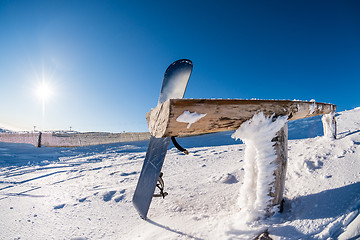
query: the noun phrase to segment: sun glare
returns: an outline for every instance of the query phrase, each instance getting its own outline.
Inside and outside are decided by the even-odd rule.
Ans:
[[[36,95],[41,99],[44,100],[48,99],[52,94],[52,89],[46,82],[42,82],[38,87],[36,91]]]

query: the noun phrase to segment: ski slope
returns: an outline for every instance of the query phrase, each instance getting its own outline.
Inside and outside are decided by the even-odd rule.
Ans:
[[[170,193],[165,199],[159,198],[153,199],[148,216],[148,222],[140,219],[131,202],[145,155],[148,141],[73,148],[36,148],[31,145],[0,143],[0,239],[193,239],[252,239],[267,229],[272,239],[360,239],[360,107],[352,110],[337,113],[338,140],[331,140],[322,136],[322,124],[319,117],[300,120],[289,123],[289,153],[287,176],[285,187],[285,208],[283,214],[279,213],[268,219],[246,223],[237,204],[239,196],[247,194],[240,191],[244,179],[244,144],[231,138],[232,132],[228,132],[178,139],[179,143],[190,151],[190,155],[184,155],[171,146],[166,157],[163,169],[166,192]]]

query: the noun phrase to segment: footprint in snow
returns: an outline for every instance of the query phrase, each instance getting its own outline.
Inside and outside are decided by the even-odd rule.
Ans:
[[[110,201],[113,197],[115,195],[116,191],[110,191],[103,194],[103,200],[106,202]]]
[[[235,175],[229,173],[225,176],[223,176],[222,181],[222,183],[229,184],[239,183],[238,182],[238,180]]]
[[[114,197],[115,202],[119,202],[122,201],[125,197],[125,195],[121,195],[119,196],[115,198]]]
[[[121,195],[116,197],[115,199],[114,197],[115,202],[119,202],[123,200],[125,198],[125,194],[124,194],[126,190],[127,189],[124,189],[119,192]]]
[[[314,171],[318,169],[321,169],[323,166],[323,162],[319,160],[316,161],[306,160],[304,163],[306,167],[309,171]]]
[[[87,198],[88,197],[85,197],[77,200],[80,202],[84,202]]]
[[[126,173],[125,172],[120,174],[120,176],[127,176],[137,174],[137,172],[136,171],[132,171],[134,172]]]
[[[65,206],[65,204],[62,204],[54,206],[54,208],[55,210],[64,208]]]

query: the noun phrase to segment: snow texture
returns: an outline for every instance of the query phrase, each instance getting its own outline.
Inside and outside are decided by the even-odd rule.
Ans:
[[[274,173],[277,167],[277,166],[274,162],[277,157],[272,140],[280,129],[284,127],[287,122],[287,116],[274,119],[274,115],[269,117],[260,112],[251,119],[242,124],[232,137],[236,139],[241,139],[245,144],[244,177],[244,182],[240,191],[239,202],[239,206],[241,209],[241,219],[243,219],[247,222],[252,222],[256,220],[263,219],[266,215],[269,207],[273,198],[269,196],[270,189],[275,181],[275,177]]]
[[[121,143],[73,148],[36,148],[31,145],[7,143],[0,143],[0,239],[168,239],[208,239],[213,240],[234,239],[253,239],[267,229],[273,240],[302,239],[359,239],[360,180],[360,108],[336,113],[338,130],[337,139],[333,140],[323,136],[321,119],[316,117],[289,122],[288,164],[284,195],[285,199],[284,212],[276,214],[269,218],[242,224],[240,220],[246,216],[237,204],[240,195],[248,195],[248,192],[238,192],[245,180],[245,145],[231,138],[232,132],[226,132],[178,139],[179,143],[189,151],[190,155],[184,155],[171,145],[166,157],[162,171],[164,173],[165,189],[169,194],[165,199],[154,198],[150,207],[147,222],[141,219],[134,208],[131,201],[146,152],[148,141]]]
[[[197,122],[198,121],[202,118],[206,116],[208,114],[199,114],[196,112],[191,113],[190,111],[185,111],[175,120],[178,122],[188,123],[188,124],[187,128],[189,129],[193,123]]]
[[[345,231],[339,236],[339,240],[355,239],[359,239],[360,237],[360,217],[359,210],[355,210],[357,211],[350,215],[355,215],[356,217],[349,221],[347,218],[346,220],[348,220],[343,222],[343,226],[345,226]]]

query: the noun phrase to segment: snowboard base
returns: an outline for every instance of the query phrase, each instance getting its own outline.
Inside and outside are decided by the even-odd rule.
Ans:
[[[156,186],[166,154],[170,141],[170,137],[164,138],[159,138],[151,137],[148,146],[146,155],[136,189],[133,198],[133,203],[142,218],[146,219],[147,214]]]

